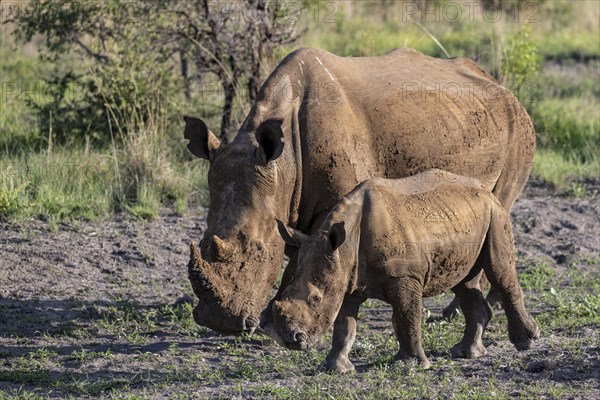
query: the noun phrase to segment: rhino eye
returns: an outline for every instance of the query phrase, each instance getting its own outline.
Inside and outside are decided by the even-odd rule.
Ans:
[[[321,303],[322,299],[322,295],[316,292],[312,292],[308,297],[308,302],[309,306],[314,307],[318,306]]]

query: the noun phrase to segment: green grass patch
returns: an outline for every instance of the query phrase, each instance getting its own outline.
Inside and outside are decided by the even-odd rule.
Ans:
[[[18,213],[21,207],[20,199],[27,184],[24,182],[19,185],[15,185],[13,179],[7,179],[0,181],[0,221],[4,221],[10,219],[14,215]]]
[[[596,326],[600,325],[600,303],[598,293],[575,291],[568,288],[558,288],[550,291],[546,294],[542,294],[542,301],[549,310],[541,314],[536,318],[539,324],[549,330],[563,330],[576,335],[582,326]]]
[[[38,153],[4,158],[0,163],[0,186],[17,188],[8,193],[13,205],[4,209],[9,211],[5,217],[38,217],[61,220],[73,218],[92,219],[106,215],[110,212],[112,204],[111,196],[113,188],[114,174],[110,159],[104,156],[77,151],[60,150],[50,154]]]
[[[57,388],[64,389],[72,393],[88,396],[97,396],[102,394],[105,392],[112,392],[116,394],[120,391],[127,391],[131,385],[140,381],[140,378],[132,379],[117,377],[118,378],[93,380],[91,379],[73,380],[72,382],[66,383],[61,382],[56,385]]]
[[[0,90],[0,153],[11,153],[21,149],[38,149],[47,144],[47,137],[43,137],[40,133],[38,123],[27,103],[31,99],[43,97],[45,88],[42,84],[40,77],[49,75],[52,63],[24,55],[16,46],[8,45],[4,27],[0,33],[0,55],[3,59],[0,63],[0,76],[2,76],[2,86]]]
[[[28,384],[40,384],[48,382],[49,378],[49,372],[46,370],[39,370],[35,369],[31,370],[25,369],[18,369],[16,368],[9,371],[0,371],[0,381],[4,381],[13,383]]]
[[[540,37],[540,52],[546,59],[561,60],[569,59],[586,61],[589,60],[598,60],[600,57],[600,43],[598,39],[598,30],[593,31],[581,30],[563,30],[565,31],[555,32]]]
[[[550,148],[561,153],[565,158],[577,160],[584,162],[593,162],[599,158],[600,132],[600,116],[597,112],[600,108],[600,102],[593,98],[568,98],[564,99],[557,99],[543,100],[536,104],[532,112],[532,116],[541,148]]]
[[[115,211],[124,210],[141,219],[155,219],[161,206],[174,207],[181,215],[187,206],[204,205],[207,200],[206,177],[206,166],[202,161],[194,160],[179,163],[178,167],[174,167],[174,162],[163,162],[159,174],[150,174],[146,168],[144,177],[131,171],[130,160],[118,154],[117,160],[109,153],[60,148],[48,153],[44,152],[7,156],[0,161],[0,220],[18,220],[23,218],[34,217],[56,222],[78,219],[92,220],[109,216]],[[153,165],[147,168],[160,167]]]
[[[441,46],[453,57],[471,56],[491,68],[496,57],[494,53],[493,43],[497,40],[497,35],[490,25],[477,21],[471,24],[454,24],[443,21],[431,24],[421,24],[418,17],[415,21],[390,18],[383,23],[369,15],[355,16],[351,18],[345,15],[343,2],[340,4],[339,24],[330,23],[310,25],[307,33],[302,39],[302,47],[319,47],[341,56],[372,56],[381,55],[400,47],[409,47],[435,57],[448,58]],[[280,55],[284,56],[289,49],[282,49]],[[434,38],[438,40],[442,46],[437,44]]]
[[[9,368],[5,370],[0,370],[0,382],[4,381],[18,384],[35,385],[43,385],[50,382],[50,372],[49,367],[54,364],[59,364],[56,359],[58,355],[56,352],[43,348],[12,359],[11,362],[4,365],[9,365]]]
[[[148,336],[160,330],[169,329],[174,329],[178,332],[192,336],[197,336],[200,332],[192,317],[192,312],[193,306],[189,303],[185,303],[179,306],[175,307],[168,305],[164,305],[153,307],[142,307],[138,305],[130,303],[125,303],[121,304],[113,305],[99,311],[99,317],[92,322],[91,326],[104,332],[124,339],[134,345],[138,345],[145,344]]]
[[[592,104],[596,102],[600,99],[600,82],[598,79],[598,72],[600,68],[600,61],[592,61],[588,63],[578,63],[571,61],[567,61],[563,63],[554,63],[547,66],[539,75],[539,79],[535,82],[537,91],[534,96],[543,99],[554,99],[571,98],[590,99]]]
[[[600,163],[599,159],[584,163],[580,161],[567,158],[560,151],[549,149],[539,148],[536,152],[534,159],[534,167],[532,173],[533,177],[548,183],[557,190],[562,191],[578,196],[582,196],[587,194],[585,187],[581,185],[580,180],[588,178],[598,178],[600,175]]]
[[[551,289],[549,286],[551,278],[555,275],[554,269],[546,262],[541,262],[537,264],[526,268],[525,271],[519,274],[519,282],[523,290],[533,290],[542,291]]]
[[[44,400],[48,399],[48,396],[44,394],[44,391],[40,389],[36,389],[36,391],[30,391],[26,390],[22,388],[17,389],[5,390],[0,390],[0,400],[39,400],[44,399]]]
[[[309,31],[304,41],[307,46],[323,48],[337,55],[344,56],[371,56],[380,55],[399,47],[410,47],[415,48],[425,53],[435,53],[435,43],[422,31],[413,27],[407,29],[405,25],[401,25],[393,21],[388,22],[382,25],[378,23],[362,19],[354,19],[348,20],[342,19],[338,25],[327,24],[316,27],[314,31]]]

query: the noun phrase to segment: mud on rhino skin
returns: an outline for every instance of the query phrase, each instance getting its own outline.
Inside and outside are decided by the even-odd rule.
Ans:
[[[454,357],[476,358],[487,354],[481,339],[492,313],[482,295],[477,278],[482,268],[504,300],[508,322],[509,339],[518,350],[529,349],[532,340],[540,337],[537,324],[525,309],[523,294],[518,282],[515,265],[515,246],[508,214],[494,196],[479,181],[438,170],[432,170],[410,177],[397,180],[373,179],[365,181],[336,205],[327,217],[316,234],[308,236],[279,222],[279,231],[286,243],[300,248],[297,274],[284,292],[281,300],[274,302],[272,323],[266,324],[265,331],[279,343],[291,349],[306,349],[334,325],[332,348],[326,359],[326,368],[345,374],[355,369],[348,357],[356,335],[356,320],[360,304],[370,297],[390,303],[393,310],[393,325],[400,347],[397,359],[416,359],[423,368],[431,366],[421,344],[422,298],[434,296],[451,289],[459,300],[465,316],[465,335],[450,351]]]
[[[514,96],[471,60],[463,58],[441,60],[404,48],[377,57],[339,57],[320,49],[300,49],[287,56],[265,82],[245,121],[231,143],[223,145],[202,120],[187,116],[184,135],[193,154],[210,162],[208,181],[210,196],[207,229],[199,245],[198,257],[190,257],[189,276],[199,301],[195,317],[198,323],[217,330],[240,331],[253,329],[281,269],[284,252],[290,257],[276,299],[280,297],[294,273],[297,263],[296,250],[283,244],[277,232],[276,218],[304,233],[314,232],[334,205],[360,182],[373,177],[402,178],[434,167],[480,179],[508,211],[520,192],[530,172],[535,146],[535,133],[527,112]],[[432,88],[460,88],[456,96],[443,95]]]

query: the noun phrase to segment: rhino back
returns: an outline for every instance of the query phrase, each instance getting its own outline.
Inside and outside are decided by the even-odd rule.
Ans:
[[[294,155],[302,160],[299,166],[301,193],[297,228],[306,231],[315,224],[315,216],[324,217],[340,198],[361,182],[371,177],[400,178],[431,168],[438,168],[479,178],[488,189],[492,189],[506,161],[508,150],[519,130],[531,124],[516,124],[518,119],[530,119],[512,94],[497,83],[472,61],[465,59],[443,60],[429,57],[411,49],[398,49],[379,57],[339,57],[320,49],[303,49],[290,54],[274,72],[265,85],[246,122],[249,127],[258,125],[258,121],[270,117],[284,118],[293,113],[298,137],[290,138],[289,143],[299,143]],[[273,101],[272,93],[288,84],[289,90],[284,100]]]
[[[424,286],[424,296],[431,296],[445,291],[459,283],[473,266],[484,242],[490,222],[491,214],[496,207],[500,207],[493,195],[476,181],[466,184],[459,182],[434,182],[416,189],[403,180],[382,184],[382,180],[375,180],[364,189],[364,199],[360,238],[361,267],[365,270],[365,279],[370,283],[366,285],[377,291],[388,278],[409,275],[422,282]]]

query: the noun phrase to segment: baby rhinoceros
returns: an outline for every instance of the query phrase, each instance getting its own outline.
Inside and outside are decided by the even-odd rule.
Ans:
[[[539,338],[539,328],[524,307],[523,293],[517,280],[513,236],[509,216],[490,191],[475,179],[459,176],[438,170],[430,170],[411,177],[397,180],[373,179],[361,183],[332,209],[316,234],[309,236],[278,222],[280,233],[287,244],[299,247],[298,267],[295,276],[280,300],[273,303],[273,321],[264,328],[278,343],[292,349],[305,349],[334,324],[332,347],[326,359],[325,368],[341,373],[351,372],[354,367],[347,357],[356,336],[356,318],[360,304],[368,298],[375,298],[391,304],[393,311],[393,326],[400,345],[397,359],[416,359],[424,369],[431,365],[421,345],[422,298],[434,296],[450,289],[458,296],[465,318],[466,326],[462,340],[451,349],[451,356],[473,358],[487,354],[480,338],[492,315],[475,279],[483,269],[490,282],[501,294],[508,321],[509,338],[518,350],[529,349],[532,340]]]

